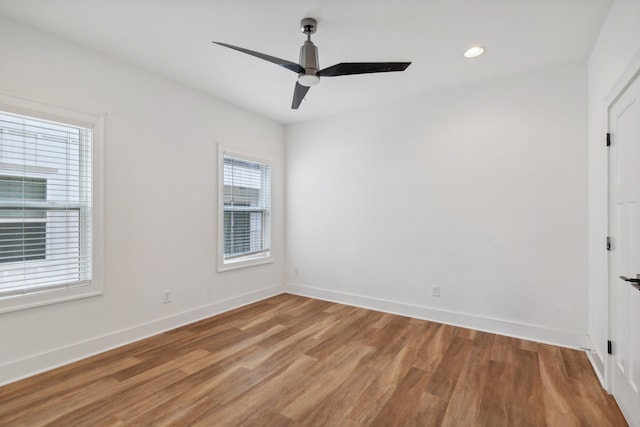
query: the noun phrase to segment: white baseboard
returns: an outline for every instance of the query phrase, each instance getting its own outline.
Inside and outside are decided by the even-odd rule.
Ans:
[[[276,285],[233,297],[225,300],[203,306],[104,335],[19,360],[10,362],[0,366],[0,386],[95,355],[114,348],[118,347],[209,317],[258,301],[283,293],[285,287],[281,284]]]
[[[558,330],[507,321],[476,316],[474,315],[436,309],[418,305],[379,299],[358,295],[294,284],[285,284],[285,292],[374,310],[432,321],[477,330],[564,347],[585,350],[589,341],[587,335],[569,331]]]
[[[601,355],[595,350],[586,351],[587,356],[598,379],[601,385],[604,389],[608,391],[604,379],[604,371],[605,373],[604,361]],[[593,348],[593,346],[590,347]]]

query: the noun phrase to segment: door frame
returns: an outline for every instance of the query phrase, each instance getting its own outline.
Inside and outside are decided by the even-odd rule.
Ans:
[[[640,52],[638,52],[629,65],[614,84],[610,93],[606,98],[605,119],[606,132],[610,133],[611,128],[610,117],[610,110],[636,79],[640,79]],[[611,319],[612,309],[611,305],[612,303],[611,293],[612,285],[610,278],[611,268],[611,252],[604,251],[605,264],[606,268],[604,272],[606,289],[605,314],[605,329],[607,333],[607,337],[611,337],[611,331],[612,323]],[[606,236],[610,236],[610,160],[610,150],[606,147],[606,153],[603,160],[604,164],[604,179],[606,192],[605,203],[605,226]],[[613,356],[606,353],[605,347],[604,362],[604,387],[611,395],[612,389]],[[603,140],[605,135],[602,135]]]

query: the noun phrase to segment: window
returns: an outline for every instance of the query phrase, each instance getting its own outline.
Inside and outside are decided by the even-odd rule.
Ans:
[[[222,180],[222,265],[233,265],[237,266],[265,262],[270,255],[270,238],[271,170],[269,164],[234,155],[223,153]]]
[[[93,166],[94,130],[98,127],[99,119],[90,115],[89,122],[73,117],[52,120],[50,114],[37,109],[23,115],[24,109],[5,105],[6,97],[0,96],[0,312],[101,293],[101,288],[94,282],[94,233]],[[54,108],[30,104],[49,110]],[[87,117],[74,112],[72,116]]]

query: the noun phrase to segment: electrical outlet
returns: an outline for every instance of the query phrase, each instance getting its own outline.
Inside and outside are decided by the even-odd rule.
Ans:
[[[164,303],[170,303],[172,295],[171,294],[171,290],[166,290],[162,292],[163,302]]]
[[[432,288],[432,296],[435,297],[440,297],[440,286],[436,285],[433,285]]]
[[[293,271],[293,276],[295,277],[299,277],[300,273],[298,268],[294,268]]]

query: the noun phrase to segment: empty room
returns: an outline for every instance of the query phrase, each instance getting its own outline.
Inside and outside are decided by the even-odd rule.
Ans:
[[[640,0],[345,0],[131,0],[0,0],[0,426],[628,426],[640,427],[640,56]]]

